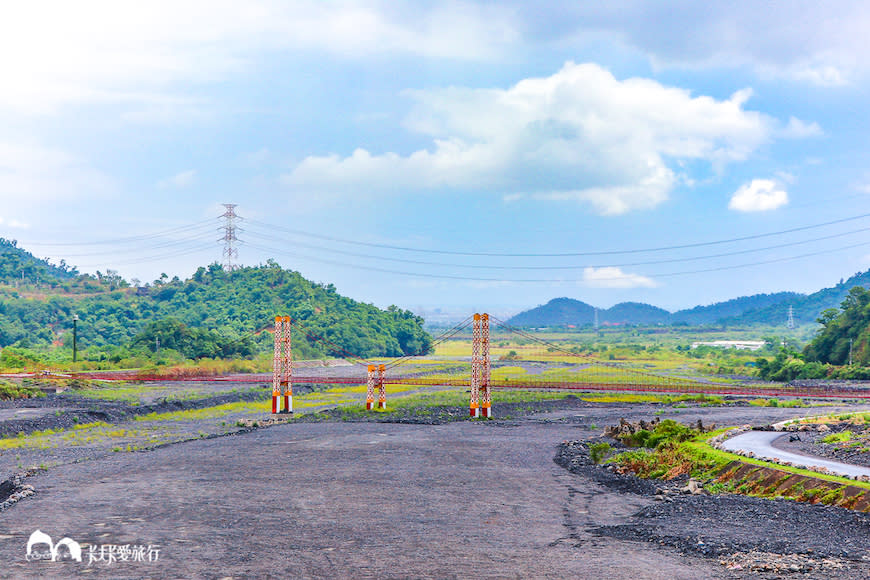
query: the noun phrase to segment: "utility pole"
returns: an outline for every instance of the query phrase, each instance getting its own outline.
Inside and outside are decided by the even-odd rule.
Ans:
[[[76,313],[73,316],[73,362],[75,363],[77,360],[77,324],[79,317]]]
[[[160,346],[160,340],[159,333],[155,338],[155,344],[156,356],[159,356]]]
[[[853,362],[852,352],[853,340],[854,339],[850,338],[849,357],[849,366],[852,366]]]
[[[236,204],[221,204],[227,209],[222,216],[225,220],[223,228],[224,232],[224,236],[219,241],[224,241],[223,258],[224,260],[223,264],[224,270],[230,272],[238,268],[237,259],[238,261],[238,252],[234,244],[239,241],[235,233],[239,229],[236,224],[236,220],[240,219],[235,211]]]

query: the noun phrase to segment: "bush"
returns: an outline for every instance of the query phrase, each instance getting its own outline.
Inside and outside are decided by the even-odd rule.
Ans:
[[[653,431],[641,429],[633,433],[623,435],[619,437],[623,444],[630,447],[644,447],[653,449],[672,444],[687,441],[699,433],[699,431],[681,424],[671,419],[667,419],[657,424]]]
[[[0,400],[6,400],[22,398],[32,398],[43,397],[46,395],[39,389],[21,385],[17,385],[11,382],[0,380]]]
[[[592,444],[588,447],[591,460],[596,464],[600,464],[612,450],[611,445],[605,442]]]

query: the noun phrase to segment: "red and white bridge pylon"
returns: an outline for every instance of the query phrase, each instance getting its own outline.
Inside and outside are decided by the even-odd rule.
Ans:
[[[293,413],[292,388],[292,361],[291,338],[291,318],[287,316],[276,316],[275,323],[274,339],[275,343],[273,365],[272,413]],[[279,397],[281,400],[282,405],[279,405]]]
[[[374,392],[376,383],[378,387],[378,408],[386,409],[385,373],[385,365],[368,365],[368,375],[366,401],[366,409],[371,411],[374,407]]]
[[[489,317],[487,313],[481,314],[475,313],[473,317],[471,382],[470,393],[470,417],[492,417],[491,410],[492,401],[491,397],[490,378],[491,374],[489,334]]]

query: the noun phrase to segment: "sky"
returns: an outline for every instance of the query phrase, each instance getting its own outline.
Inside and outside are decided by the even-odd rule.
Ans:
[[[0,235],[37,254],[91,273],[113,269],[129,280],[152,281],[162,274],[187,278],[201,265],[224,261],[225,203],[236,204],[236,264],[259,265],[271,259],[349,297],[385,307],[394,304],[426,314],[484,311],[510,314],[565,295],[604,308],[623,301],[639,301],[674,310],[756,293],[817,290],[870,267],[870,113],[867,108],[870,71],[870,6],[865,2],[639,2],[430,2],[217,0],[34,2],[7,2],[0,30]]]

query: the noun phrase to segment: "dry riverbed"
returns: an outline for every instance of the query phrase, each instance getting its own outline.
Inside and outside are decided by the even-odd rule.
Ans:
[[[657,493],[667,485],[614,474],[590,463],[584,445],[599,438],[604,427],[624,419],[672,418],[684,422],[764,425],[800,416],[805,410],[741,405],[714,407],[588,402],[576,398],[528,403],[495,403],[493,421],[467,421],[467,408],[446,406],[426,411],[366,416],[335,411],[262,428],[268,415],[268,391],[215,394],[237,398],[229,403],[202,398],[173,402],[183,407],[173,410],[60,397],[40,403],[64,411],[27,418],[31,430],[65,429],[45,436],[46,446],[0,449],[0,479],[13,482],[7,491],[31,491],[0,514],[0,577],[54,576],[143,577],[466,577],[751,578],[865,578],[869,576],[870,521],[866,515],[837,508],[740,497]],[[38,528],[56,540],[66,536],[83,545],[84,562],[28,562],[25,558],[27,538]],[[89,561],[89,553],[107,545],[159,546],[158,558],[144,561]],[[315,393],[299,396],[300,410],[325,411],[343,402],[360,405],[363,392],[342,392],[333,397]],[[79,446],[62,439],[87,422],[104,422],[106,432]],[[163,438],[134,452],[112,450],[128,441],[145,441],[157,433]],[[26,472],[35,460],[48,469]],[[852,405],[841,405],[830,412],[853,411]],[[169,420],[167,412],[188,413]],[[214,409],[233,404],[224,415]]]

